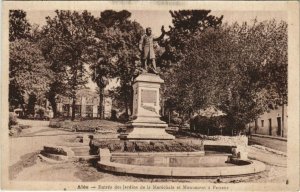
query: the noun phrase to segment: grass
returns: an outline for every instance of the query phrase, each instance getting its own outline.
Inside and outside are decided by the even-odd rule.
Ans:
[[[61,124],[61,128],[80,131],[92,131],[105,132],[109,132],[116,133],[119,128],[124,125],[121,123],[107,120],[93,119],[91,120],[73,121],[68,120],[60,121],[59,124]]]
[[[33,166],[36,162],[38,158],[38,153],[39,155],[40,151],[36,151],[38,152],[29,153],[22,156],[21,155],[21,160],[16,163],[13,165],[9,167],[9,179],[13,179],[25,168]]]
[[[85,161],[81,161],[79,162],[75,162],[75,164],[78,169],[74,174],[74,176],[80,179],[81,181],[86,182],[90,182],[97,181],[103,178],[105,176],[95,168],[97,161],[88,161],[90,162]]]

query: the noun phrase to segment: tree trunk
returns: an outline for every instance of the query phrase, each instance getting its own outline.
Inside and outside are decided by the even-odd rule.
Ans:
[[[27,108],[27,115],[33,115],[34,117],[35,113],[35,107],[37,100],[37,98],[35,94],[30,94],[29,96]]]
[[[100,119],[104,119],[104,88],[102,87],[98,87],[100,88],[99,97],[100,101],[99,99],[99,111]]]
[[[72,105],[72,109],[71,120],[74,121],[75,119],[75,112],[76,102],[76,98],[73,98]]]
[[[133,89],[131,89],[130,94],[130,98],[129,96],[130,100],[128,101],[129,105],[130,115],[134,114],[133,113]]]
[[[125,111],[126,117],[129,117],[129,109],[127,99],[125,102]]]
[[[48,101],[49,101],[52,108],[53,113],[53,117],[56,118],[58,114],[57,113],[57,106],[55,96],[55,94],[53,94],[48,97]]]
[[[285,108],[284,103],[283,101],[282,110],[282,131],[281,136],[284,137],[285,126],[284,128],[285,124],[284,123],[285,118],[285,114],[284,109],[285,111],[284,106]]]
[[[25,103],[22,103],[20,104],[23,111],[22,112],[22,117],[26,116],[25,115],[25,111],[26,111],[24,104]]]

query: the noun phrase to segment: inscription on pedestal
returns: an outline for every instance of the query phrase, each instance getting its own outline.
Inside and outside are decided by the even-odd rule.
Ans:
[[[141,93],[141,107],[149,111],[153,112],[158,113],[156,110],[157,100],[156,95],[157,97],[157,92],[154,90],[143,90],[142,88]]]
[[[143,106],[143,103],[147,103],[147,104],[149,103],[154,104],[155,107],[157,103],[156,102],[156,96],[157,94],[155,90],[141,90],[141,102]]]

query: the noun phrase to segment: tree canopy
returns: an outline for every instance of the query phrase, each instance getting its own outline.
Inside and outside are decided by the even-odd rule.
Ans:
[[[52,73],[49,68],[49,64],[44,58],[38,46],[34,43],[28,41],[24,39],[20,39],[10,43],[9,47],[10,49],[9,68],[10,86],[9,97],[11,103],[15,103],[25,104],[25,95],[35,94],[36,96],[43,95],[48,89],[48,85],[52,78]]]
[[[139,58],[138,43],[142,33],[143,29],[137,22],[129,20],[131,15],[131,13],[125,10],[121,11],[106,10],[106,11],[101,12],[100,17],[95,24],[95,29],[96,33],[94,38],[98,39],[92,49],[94,53],[89,56],[93,56],[94,63],[90,66],[93,71],[92,78],[97,84],[100,90],[100,98],[103,98],[105,88],[108,83],[108,78],[117,78],[120,83],[120,88],[115,90],[114,94],[120,94],[124,97],[114,97],[119,99],[123,102],[127,112],[132,102],[132,92],[131,84],[135,75],[137,74],[137,70]],[[103,111],[103,99],[100,99],[100,110]]]
[[[87,72],[84,66],[85,63],[89,63],[87,52],[88,48],[94,41],[94,33],[93,27],[95,20],[93,16],[87,11],[80,13],[76,11],[61,11],[55,10],[56,15],[52,18],[48,17],[46,19],[47,24],[43,28],[43,35],[46,39],[44,42],[44,52],[45,56],[51,63],[53,69],[61,79],[55,82],[51,85],[55,86],[66,80],[65,89],[66,87],[66,94],[73,99],[72,108],[72,120],[75,116],[76,91],[83,87],[88,82]],[[60,91],[52,88],[50,95],[55,96],[54,92],[56,93]],[[60,75],[63,73],[66,79]]]
[[[26,17],[26,12],[22,10],[10,10],[9,13],[9,41],[13,41],[17,39],[20,39],[29,38],[30,34],[31,25],[29,23]]]
[[[182,56],[165,74],[166,80],[166,85],[164,91],[166,99],[166,106],[173,108],[186,114],[211,106],[214,106],[226,113],[231,122],[232,128],[242,129],[248,123],[252,121],[272,106],[286,103],[287,89],[287,26],[286,22],[278,22],[274,21],[256,22],[250,25],[246,23],[240,24],[235,23],[231,25],[225,24],[218,26],[209,26],[199,32],[184,36],[184,46],[188,46],[188,50]],[[192,23],[190,31],[197,31]]]

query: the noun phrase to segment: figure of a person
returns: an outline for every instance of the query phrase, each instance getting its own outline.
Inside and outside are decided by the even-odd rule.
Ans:
[[[154,41],[159,41],[164,38],[165,33],[164,26],[162,26],[161,31],[162,33],[160,37],[156,38],[155,39],[152,35],[152,31],[150,27],[146,28],[146,34],[142,36],[140,41],[139,44],[139,48],[141,52],[141,53],[142,66],[148,73],[150,68],[150,72],[157,74],[156,66],[154,49],[153,45]],[[150,65],[148,68],[148,63],[150,63]]]

